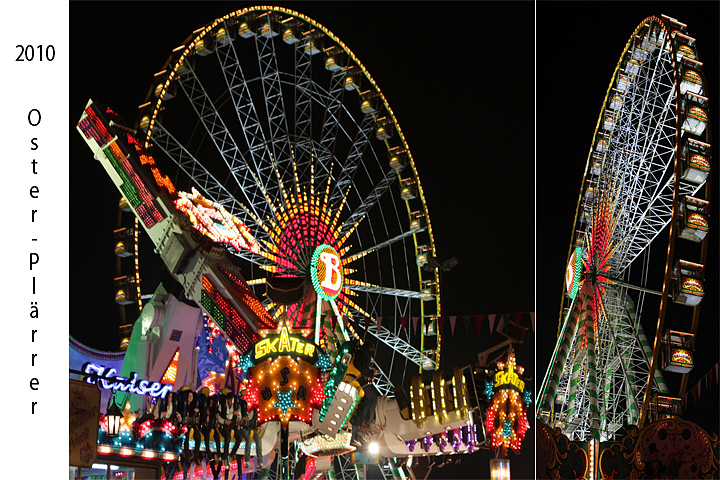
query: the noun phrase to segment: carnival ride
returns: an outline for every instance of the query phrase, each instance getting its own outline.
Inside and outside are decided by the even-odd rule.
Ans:
[[[453,451],[473,451],[477,440],[463,371],[446,380],[440,370],[440,335],[436,325],[440,310],[438,273],[436,268],[422,269],[435,254],[431,224],[417,170],[404,136],[385,98],[364,66],[338,38],[312,19],[281,7],[250,7],[224,16],[197,30],[173,52],[153,83],[134,130],[109,108],[89,101],[77,128],[132,209],[168,269],[165,281],[144,309],[133,330],[120,376],[127,379],[140,370],[150,378],[166,378],[172,367],[172,378],[194,387],[215,382],[218,370],[203,369],[203,358],[216,337],[227,341],[226,379],[237,374],[247,378],[253,406],[276,409],[264,418],[263,449],[271,464],[280,431],[279,476],[288,477],[289,443],[295,439],[312,445],[313,458],[329,457],[341,450],[333,439],[346,436],[347,424],[362,393],[346,376],[352,365],[354,340],[362,329],[376,341],[382,361],[374,382],[381,395],[376,411],[383,428],[373,436],[383,457],[405,456],[419,439],[450,434]],[[312,394],[301,390],[300,377],[287,392],[261,383],[262,375],[271,376],[279,369],[312,379]],[[381,322],[383,318],[407,319],[419,316],[422,334],[416,346],[403,322]],[[409,414],[392,398],[413,373]],[[307,475],[328,472],[332,462],[317,461]],[[259,354],[258,346],[273,334],[280,343]],[[430,443],[423,448],[426,455],[443,453],[445,445]],[[137,398],[128,399],[131,410],[148,407]],[[433,370],[432,381],[423,383],[422,370]],[[136,290],[125,288],[122,301],[129,300]],[[341,473],[350,462],[339,456]],[[283,355],[264,358],[276,347]]]
[[[568,259],[557,344],[538,395],[537,417],[575,440],[611,440],[624,425],[641,424],[664,415],[656,399],[672,396],[660,370],[684,373],[677,396],[683,396],[692,359],[689,339],[697,332],[703,289],[703,273],[708,251],[707,239],[710,190],[710,136],[707,87],[694,39],[687,34],[687,26],[668,16],[646,18],[634,31],[623,50],[605,96],[587,160],[576,211]],[[657,318],[654,344],[649,342],[640,319]],[[662,262],[663,274],[653,271],[654,263]],[[661,260],[652,255],[651,248],[664,254]]]

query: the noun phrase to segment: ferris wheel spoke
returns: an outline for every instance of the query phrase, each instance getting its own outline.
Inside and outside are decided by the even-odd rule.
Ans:
[[[252,231],[258,232],[259,228],[253,218],[248,213],[247,207],[238,201],[225,187],[222,183],[218,182],[210,172],[169,132],[165,128],[162,123],[157,123],[152,141],[158,147],[184,172],[192,178],[203,195],[223,206],[232,214],[241,218]]]
[[[354,284],[348,284],[347,288],[353,291],[400,297],[419,299],[426,299],[429,295],[422,292],[378,286],[366,284],[362,285]]]
[[[179,77],[179,82],[205,129],[210,136],[217,149],[237,184],[258,217],[263,219],[270,209],[264,197],[256,179],[241,153],[235,140],[218,113],[215,106],[192,69],[190,69],[190,74]]]
[[[295,112],[294,125],[294,135],[296,147],[294,154],[299,170],[305,170],[312,160],[312,111],[313,107],[312,82],[312,60],[313,56],[305,52],[303,42],[296,42],[295,46],[294,93]]]
[[[376,363],[374,357],[371,362],[372,366],[378,371],[374,378],[373,384],[377,389],[381,395],[389,398],[393,398],[395,396],[394,391],[394,387],[390,378],[380,366]]]
[[[371,133],[374,127],[374,120],[372,115],[364,115],[362,122],[359,129],[356,133],[348,155],[343,164],[330,198],[330,205],[338,203],[345,194],[352,183],[353,177],[371,137]]]
[[[420,229],[410,230],[402,233],[390,239],[386,240],[355,254],[347,258],[347,263],[349,263],[368,254],[376,251],[383,248],[391,245],[397,242],[414,234],[419,233],[425,230],[425,228],[418,228]]]
[[[389,188],[392,183],[397,179],[398,175],[394,169],[390,169],[369,195],[362,202],[348,218],[339,229],[340,234],[345,234],[361,221],[372,207],[376,204]]]
[[[328,174],[329,170],[328,164],[332,161],[333,155],[333,149],[340,121],[340,115],[342,111],[342,99],[345,91],[344,86],[345,69],[341,69],[333,72],[327,103],[325,106],[325,116],[320,138],[320,146],[321,150],[317,156],[317,170]]]
[[[267,137],[268,141],[267,145],[273,156],[274,166],[277,171],[282,182],[294,182],[293,167],[293,154],[291,149],[285,108],[274,43],[272,37],[259,34],[255,36],[255,41],[260,69],[260,76],[265,103],[265,107],[269,129]],[[268,194],[273,201],[280,197],[280,185],[267,189]],[[267,168],[273,167],[272,162]]]
[[[260,121],[233,42],[229,42],[224,45],[219,45],[216,51],[231,98],[254,164],[254,170],[257,174],[259,182],[266,191],[272,191],[276,183],[275,175],[272,168],[272,160],[267,146],[268,142],[263,131]],[[260,218],[264,218],[269,213],[266,205],[262,210]]]
[[[398,354],[410,361],[421,367],[424,362],[430,362],[435,366],[435,361],[431,359],[410,344],[387,329],[381,326],[378,330],[377,322],[373,322],[367,327],[367,332],[372,335],[378,340],[394,350]]]

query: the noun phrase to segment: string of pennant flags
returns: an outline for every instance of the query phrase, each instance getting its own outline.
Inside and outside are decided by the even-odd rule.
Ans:
[[[688,390],[682,400],[683,404],[683,409],[686,410],[690,405],[690,400],[694,404],[699,400],[703,392],[709,392],[713,386],[717,387],[718,383],[718,375],[720,368],[720,362],[714,365],[693,387]]]
[[[475,315],[463,315],[443,316],[437,317],[437,327],[442,334],[445,324],[449,324],[450,332],[454,337],[458,320],[464,325],[466,333],[470,334],[471,326],[474,322],[477,335],[481,334],[483,323],[489,327],[489,333],[492,333],[497,323],[501,318],[505,320],[512,329],[512,325],[517,329],[528,324],[528,317],[534,333],[535,329],[535,312],[520,312],[516,313],[491,314]],[[382,326],[384,322],[386,326],[396,327],[399,321],[401,331],[407,331],[408,328],[412,328],[412,335],[417,333],[420,317],[387,317],[380,316],[376,317],[364,317],[364,326],[366,331],[372,323],[376,324],[378,331]]]

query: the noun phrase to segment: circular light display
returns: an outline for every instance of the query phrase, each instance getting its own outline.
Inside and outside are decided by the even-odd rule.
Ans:
[[[318,295],[325,300],[332,300],[337,297],[341,290],[343,285],[343,279],[342,266],[340,256],[331,246],[324,244],[317,247],[313,254],[311,261],[311,279],[315,290]]]
[[[582,260],[580,247],[576,247],[571,256],[567,268],[566,267],[565,281],[567,293],[572,300],[577,293],[581,274]]]

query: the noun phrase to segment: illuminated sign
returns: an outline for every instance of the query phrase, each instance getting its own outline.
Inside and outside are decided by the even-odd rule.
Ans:
[[[331,246],[323,244],[317,247],[313,254],[311,261],[311,279],[315,290],[319,296],[325,300],[332,300],[337,297],[341,290],[343,285],[343,278],[342,263],[339,255]]]
[[[671,349],[671,362],[680,364],[685,365],[693,365],[693,360],[691,352],[685,349]]]
[[[230,244],[237,250],[245,249],[256,253],[260,253],[260,246],[254,238],[245,224],[226,211],[222,205],[206,199],[193,187],[190,194],[182,191],[178,193],[178,198],[175,202],[176,207],[187,215],[194,228],[216,242]]]
[[[495,387],[504,386],[514,386],[522,392],[525,386],[525,382],[521,380],[511,367],[510,367],[508,371],[500,371],[496,372],[495,377]]]
[[[516,367],[514,355],[510,353],[506,365],[498,361],[496,372],[494,376],[495,382],[495,390],[490,398],[485,422],[492,449],[500,449],[500,458],[505,457],[509,448],[519,453],[526,432],[530,427],[527,418],[527,407],[530,401],[529,392],[523,392],[526,383],[521,380],[515,370],[522,374],[525,370],[520,366]]]
[[[581,258],[581,249],[577,246],[572,254],[566,269],[565,279],[566,289],[567,293],[572,300],[577,293],[581,274],[582,259]]]
[[[165,398],[168,393],[172,391],[173,385],[154,382],[147,380],[138,380],[138,374],[133,371],[129,377],[124,377],[116,376],[117,372],[114,368],[98,365],[88,362],[83,365],[82,370],[85,375],[83,380],[87,383],[92,384],[96,384],[103,389],[117,391],[128,392],[140,395],[149,395],[156,398]]]
[[[287,327],[283,326],[278,334],[269,335],[255,344],[252,352],[251,359],[254,364],[257,364],[268,358],[274,358],[282,355],[286,355],[294,357],[299,357],[311,363],[315,363],[318,358],[318,352],[315,344],[310,341],[306,338],[300,335],[290,334]]]

